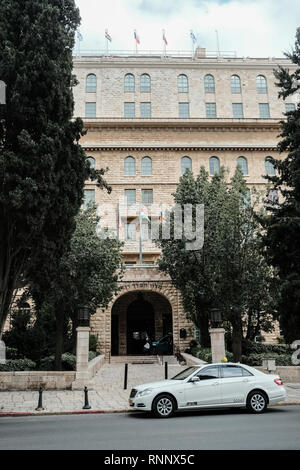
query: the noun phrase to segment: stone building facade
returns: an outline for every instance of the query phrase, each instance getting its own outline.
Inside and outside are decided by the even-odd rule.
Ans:
[[[86,201],[95,201],[98,206],[102,226],[110,227],[125,242],[123,254],[127,272],[120,284],[121,291],[104,312],[100,309],[92,319],[92,330],[98,337],[103,353],[115,355],[137,354],[141,352],[137,337],[145,330],[154,340],[172,330],[175,343],[182,351],[195,336],[195,328],[186,318],[179,295],[169,279],[154,266],[160,252],[149,236],[147,224],[142,223],[142,265],[140,257],[140,221],[138,212],[141,208],[151,218],[157,216],[173,203],[173,196],[182,173],[189,167],[197,175],[202,165],[211,174],[221,166],[228,168],[228,182],[238,163],[242,166],[249,189],[256,188],[266,192],[266,181],[262,176],[273,171],[268,156],[279,158],[277,147],[280,124],[286,111],[295,108],[297,101],[296,95],[286,103],[279,99],[273,71],[279,65],[294,67],[285,59],[266,59],[221,57],[209,57],[204,49],[197,49],[194,56],[153,55],[109,56],[102,55],[74,57],[74,72],[79,83],[74,89],[75,115],[83,118],[87,132],[81,143],[95,168],[108,168],[106,179],[112,187],[112,194],[98,190],[94,182],[87,182],[85,191]],[[279,335],[278,328],[272,335],[265,338],[271,342]],[[125,216],[120,208],[129,208]],[[151,215],[154,206],[157,212]]]

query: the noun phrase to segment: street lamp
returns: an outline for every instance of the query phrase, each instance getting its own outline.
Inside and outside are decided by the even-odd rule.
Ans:
[[[90,308],[86,305],[80,305],[78,309],[78,325],[84,327],[89,327],[90,325]]]
[[[222,326],[222,317],[221,312],[219,308],[212,308],[210,311],[210,318],[211,328],[221,328]]]

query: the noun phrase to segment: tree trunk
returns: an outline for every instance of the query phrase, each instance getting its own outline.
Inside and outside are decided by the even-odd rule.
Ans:
[[[62,363],[63,345],[64,319],[64,315],[60,312],[59,311],[56,315],[56,340],[55,361],[55,370],[57,371],[61,371],[62,369]]]
[[[202,348],[209,348],[211,345],[210,340],[209,329],[209,325],[208,318],[205,316],[202,315],[198,317],[198,326],[200,330],[200,344]]]
[[[242,326],[241,321],[237,320],[239,321],[232,322],[232,346],[233,358],[233,362],[240,362],[242,354],[242,337],[243,339],[242,330]]]

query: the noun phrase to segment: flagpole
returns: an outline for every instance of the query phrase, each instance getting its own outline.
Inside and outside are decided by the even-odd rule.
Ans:
[[[218,31],[216,30],[215,29],[217,42],[218,57],[220,56],[220,52],[219,41]]]
[[[190,35],[192,43],[192,59],[194,56],[194,41],[192,35],[193,32],[194,31],[190,30]]]
[[[142,223],[141,212],[141,208],[140,206],[139,217],[140,231],[140,235],[139,252],[139,264],[141,265],[143,264],[142,249]]]
[[[165,31],[163,28],[162,33],[163,31],[163,36],[164,48],[163,53],[164,51],[164,56],[166,56],[166,48],[165,35]]]
[[[106,45],[106,54],[108,57],[108,40],[107,35],[108,31],[109,30],[105,29],[105,33]]]
[[[134,36],[135,42],[135,46],[136,54],[138,54],[138,50],[137,39],[137,33],[135,29],[134,32],[135,33]]]

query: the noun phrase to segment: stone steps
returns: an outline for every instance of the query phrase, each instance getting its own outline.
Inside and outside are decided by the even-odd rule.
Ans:
[[[157,364],[158,362],[158,357],[156,356],[148,356],[144,355],[146,356],[111,356],[110,358],[110,363],[112,364],[116,364],[120,363],[125,364],[125,363],[138,364]],[[107,359],[106,363],[108,363],[109,362]]]

